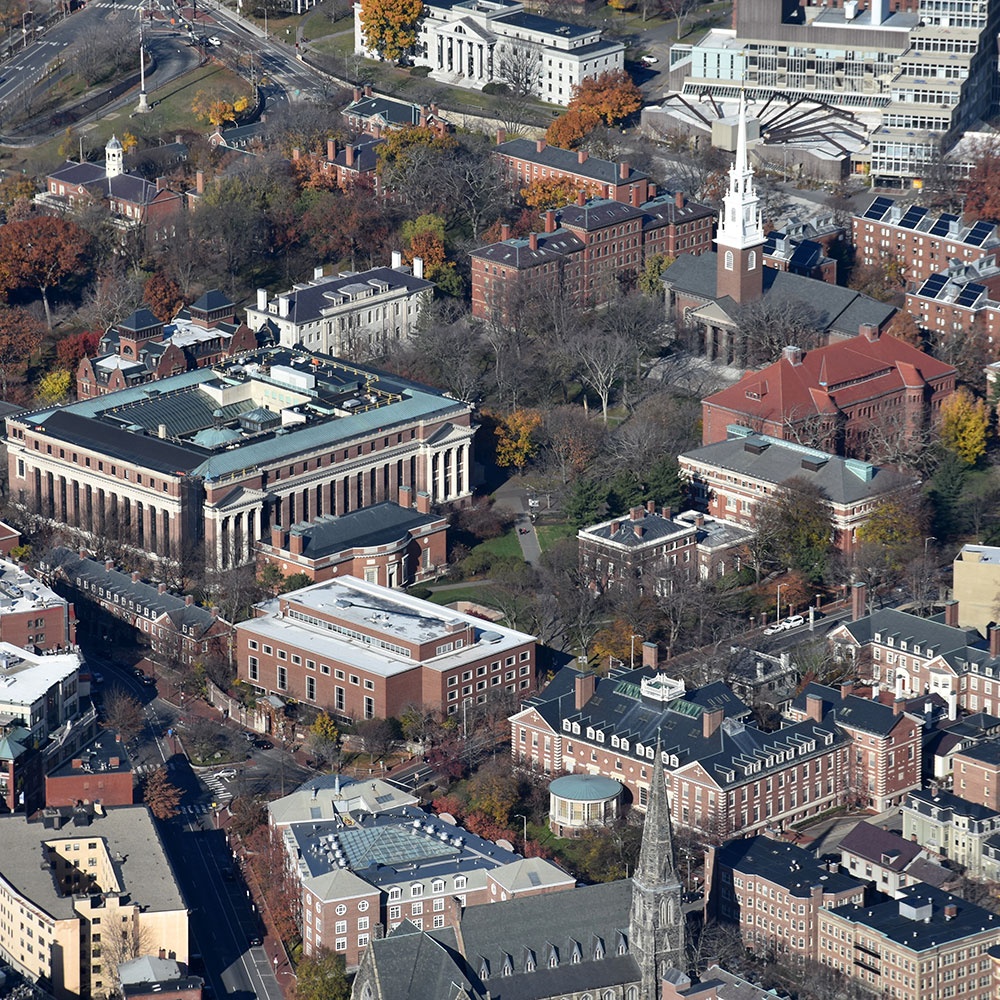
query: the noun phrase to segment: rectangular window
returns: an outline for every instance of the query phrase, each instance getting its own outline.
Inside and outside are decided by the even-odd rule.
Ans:
[[[364,718],[369,719],[374,718],[375,714],[374,699],[369,696],[364,696]]]
[[[287,690],[287,668],[279,665],[277,668],[277,674],[276,685],[279,690]]]
[[[316,682],[314,677],[308,676],[306,679],[306,691],[307,699],[311,700],[315,700],[316,696]]]
[[[250,656],[248,660],[248,675],[251,680],[259,680],[259,663],[257,657]]]

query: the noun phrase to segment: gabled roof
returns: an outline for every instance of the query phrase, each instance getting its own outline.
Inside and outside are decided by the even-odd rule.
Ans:
[[[559,211],[560,223],[570,230],[576,229],[589,232],[616,224],[629,219],[641,219],[644,215],[643,209],[609,199],[590,199],[582,205],[567,205]]]
[[[844,622],[842,626],[859,645],[866,645],[874,641],[876,635],[881,636],[881,643],[887,644],[890,637],[896,645],[905,640],[911,650],[917,644],[925,656],[929,649],[934,656],[942,655],[963,654],[973,651],[988,653],[986,642],[977,630],[946,625],[940,616],[925,618],[909,612],[896,609],[882,608],[856,620]]]
[[[374,938],[369,945],[371,959],[377,970],[381,1000],[454,1000],[468,997],[477,1000],[485,1000],[486,994],[467,973],[454,931],[450,928],[444,928],[429,934],[422,932],[410,920],[405,920],[385,938]]]
[[[545,144],[539,152],[535,140],[518,138],[505,141],[497,146],[494,152],[535,163],[567,173],[579,175],[601,183],[615,185],[626,185],[649,179],[648,175],[642,171],[630,170],[627,178],[621,178],[621,168],[618,163],[587,155],[581,164],[579,152]]]
[[[532,249],[529,238],[514,238],[492,244],[469,252],[472,258],[482,258],[498,264],[519,269],[534,267],[584,250],[584,244],[579,238],[565,229],[557,229],[551,233],[536,233],[536,248]]]
[[[843,698],[838,689],[811,681],[792,702],[792,710],[802,713],[807,713],[809,696],[819,696],[822,700],[824,718],[832,712],[837,723],[848,728],[880,736],[887,736],[898,722],[900,717],[895,713],[893,707],[874,700],[850,694]]]
[[[922,849],[921,845],[906,839],[897,834],[866,822],[858,822],[840,842],[840,849],[896,872],[903,872],[920,853]]]

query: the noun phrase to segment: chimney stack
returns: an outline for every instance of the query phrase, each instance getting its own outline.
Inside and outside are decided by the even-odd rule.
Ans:
[[[529,246],[532,251],[536,251],[538,248],[538,240],[536,232],[532,232],[529,236]]]
[[[709,711],[703,711],[702,717],[703,725],[703,737],[707,739],[714,735],[724,719],[724,709],[719,708]]]
[[[989,628],[990,653],[991,657],[996,657],[1000,656],[1000,625],[994,625]]]
[[[630,164],[626,161],[624,161],[619,164],[619,172],[621,180],[627,180],[630,175]]]
[[[596,689],[596,674],[589,672],[576,675],[574,683],[575,703],[575,709],[578,711],[583,708],[593,695]]]
[[[841,683],[840,690],[841,698],[845,699],[852,693],[854,686],[853,681],[846,681]]]
[[[423,258],[419,256],[415,256],[411,261],[413,277],[420,279],[424,279],[424,263]]]
[[[410,509],[413,505],[413,491],[411,486],[403,484],[398,487],[398,504],[405,509]]]
[[[950,600],[945,603],[944,612],[945,624],[955,628],[959,627],[959,602],[956,600]]]
[[[782,356],[783,360],[788,361],[791,365],[796,366],[801,365],[803,353],[800,347],[792,345],[786,345],[782,350]]]
[[[859,334],[870,342],[877,342],[879,339],[879,330],[878,326],[871,324],[861,324],[859,327]]]
[[[185,606],[192,606],[194,602],[194,598],[191,594],[186,595],[184,600]]]
[[[271,546],[277,549],[282,549],[285,545],[285,533],[283,527],[279,524],[271,525]]]
[[[581,149],[578,152],[578,165],[584,164],[587,160],[589,156],[589,151]]]
[[[544,150],[546,146],[546,140],[542,139],[536,140],[536,153],[540,154]]]
[[[163,191],[166,185],[166,179],[162,175],[156,176],[156,188],[157,192]]]
[[[364,96],[369,97],[373,97],[373,90],[371,84],[365,84],[364,87]]]
[[[906,699],[897,697],[893,702],[893,711],[894,715],[900,715],[904,712],[906,704]]]
[[[656,513],[656,503],[652,500],[648,500],[645,506],[647,513],[652,515]]]
[[[506,241],[510,239],[511,233],[511,226],[507,223],[503,223],[501,226],[501,232],[500,237],[501,241]]]
[[[549,209],[545,212],[544,225],[544,231],[547,233],[551,233],[555,231],[556,227],[556,213],[554,209]]]
[[[166,584],[160,581],[157,586],[157,593],[160,595],[166,593],[167,589]]]
[[[292,554],[301,555],[304,547],[304,536],[302,532],[292,529],[289,534],[289,550]]]
[[[361,100],[362,92],[360,88],[354,86],[353,91],[353,100],[355,103]]]
[[[811,693],[807,695],[807,717],[818,723],[823,721],[823,700],[821,695]]]
[[[299,148],[295,147],[292,150],[292,158],[293,162],[297,162],[300,158],[300,152]]]
[[[345,163],[347,167],[352,168],[354,164],[355,147],[349,143],[345,147]]]
[[[630,508],[630,520],[635,521],[641,521],[645,515],[645,508],[643,507],[639,506]]]
[[[337,151],[337,143],[335,139],[329,138],[327,141],[327,160],[332,163],[336,159]]]
[[[867,612],[867,587],[865,583],[857,582],[852,585],[851,592],[851,621],[857,621],[865,616]]]
[[[416,508],[419,514],[431,514],[431,498],[429,493],[425,491],[417,492],[416,499]]]
[[[631,191],[631,206],[637,208],[641,205],[641,194],[640,185],[637,184],[632,186]]]
[[[583,207],[586,203],[586,196],[584,190],[579,190],[577,193],[577,207]]]
[[[131,576],[131,582],[136,583],[140,581],[140,573],[137,571],[132,571]]]
[[[639,523],[633,523],[633,530],[636,538],[642,539],[644,533],[644,526]]]
[[[496,131],[496,145],[502,145],[506,140],[506,130],[500,126]]]
[[[204,194],[204,173],[201,169],[196,172],[196,194]]]
[[[656,670],[658,666],[658,655],[659,651],[657,643],[653,641],[644,641],[642,645],[642,666]]]
[[[685,204],[684,196],[682,191],[676,191],[674,197],[674,204],[677,209],[683,209]]]

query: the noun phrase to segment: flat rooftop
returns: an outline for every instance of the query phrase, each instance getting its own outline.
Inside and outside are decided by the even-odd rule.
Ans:
[[[962,548],[955,559],[965,562],[989,564],[1000,564],[1000,547],[966,544]]]
[[[51,687],[70,677],[82,667],[82,658],[75,652],[47,655],[35,654],[7,642],[0,642],[0,705],[16,705],[29,707],[42,698]]]
[[[442,671],[535,641],[533,636],[358,579],[344,578],[316,584],[257,605],[263,615],[240,623],[236,628],[246,633],[289,643],[306,643],[317,656],[328,656],[376,675],[389,676],[421,666]],[[445,652],[421,662],[392,646],[400,640],[412,643],[425,643],[440,639],[445,646],[451,637],[469,628],[473,628],[474,642]],[[328,627],[325,618],[331,618],[344,629],[358,626],[379,636],[388,646],[367,642],[361,633],[350,634]],[[278,618],[279,610],[286,601],[289,612]],[[318,616],[303,621],[313,611]]]
[[[111,730],[104,730],[93,740],[82,748],[56,770],[49,773],[48,777],[57,778],[79,776],[83,774],[108,774],[129,772],[132,768],[131,760],[123,742]],[[75,767],[73,762],[79,760],[80,764]]]
[[[113,864],[118,881],[129,895],[146,909],[159,912],[184,909],[185,905],[158,832],[145,806],[122,806],[106,810],[104,816],[94,816],[90,825],[76,826],[71,820],[59,830],[48,827],[41,822],[26,822],[22,815],[0,815],[0,842],[5,846],[0,855],[0,879],[55,919],[74,916],[73,896],[62,895],[58,889],[51,868],[43,867],[43,843],[78,840],[103,841]]]
[[[0,559],[0,614],[15,613],[54,606],[65,606],[67,602],[50,588],[21,569],[16,563]]]

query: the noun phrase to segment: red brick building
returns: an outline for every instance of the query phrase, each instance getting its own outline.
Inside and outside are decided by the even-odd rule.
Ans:
[[[231,356],[258,347],[257,336],[237,318],[235,304],[219,291],[213,290],[204,294],[194,303],[181,309],[168,325],[160,321],[146,308],[139,309],[107,331],[100,341],[97,356],[80,360],[76,375],[78,399],[92,398],[132,386],[160,380],[197,368],[210,367]]]
[[[993,810],[1000,811],[1000,743],[996,739],[977,743],[953,754],[953,786],[955,793],[972,802],[980,803]]]
[[[111,730],[106,730],[61,765],[45,776],[45,806],[72,806],[79,802],[100,802],[103,806],[132,805],[134,800],[134,785],[131,761],[121,738]]]
[[[415,506],[411,501],[412,489],[401,487],[399,504],[386,502],[339,516],[329,515],[308,523],[292,525],[291,530],[272,525],[270,543],[261,542],[258,547],[258,565],[273,564],[285,575],[303,573],[316,583],[340,576],[350,576],[390,588],[406,587],[437,575],[447,562],[447,518],[431,513],[428,494],[418,495]]]
[[[966,335],[977,325],[995,351],[1000,338],[1000,267],[994,253],[969,263],[953,262],[906,293],[904,308],[916,321],[920,328],[936,341]]]
[[[35,579],[13,562],[0,560],[0,641],[22,648],[40,651],[71,649],[76,643],[76,618],[74,606],[55,593],[51,588]]]
[[[456,715],[465,703],[483,704],[492,696],[528,693],[536,684],[535,638],[356,578],[342,577],[286,594],[257,606],[255,617],[236,625],[237,676],[260,693],[293,699],[351,719],[398,716],[407,705],[414,704]]]
[[[340,147],[335,139],[328,139],[325,159],[322,163],[322,169],[326,172],[334,174],[337,186],[345,191],[359,184],[370,186],[375,193],[379,193],[378,172],[378,150],[385,140],[377,138],[371,140],[348,143]]]
[[[727,439],[730,425],[740,425],[774,438],[807,442],[823,451],[858,459],[870,454],[879,436],[891,436],[904,441],[926,428],[935,418],[944,399],[955,390],[956,369],[893,337],[879,334],[878,329],[866,326],[860,336],[809,351],[786,347],[781,359],[759,371],[750,372],[735,384],[702,400],[703,442],[709,444]]]
[[[850,553],[855,549],[857,532],[867,521],[878,504],[888,496],[911,491],[919,485],[918,479],[886,467],[879,467],[854,459],[847,459],[764,435],[743,432],[745,428],[735,428],[728,438],[678,456],[679,468],[689,483],[689,497],[694,507],[720,519],[749,530],[755,528],[758,503],[769,501],[788,479],[794,478],[814,483],[824,494],[834,527],[834,543],[841,552]]]
[[[1000,246],[996,222],[965,220],[960,216],[948,213],[933,217],[926,208],[914,205],[907,207],[899,204],[892,198],[881,196],[874,199],[864,212],[852,218],[852,237],[856,252],[856,263],[867,265],[891,263],[901,266],[903,279],[908,283],[922,282],[945,270],[952,261],[967,265]]]
[[[829,722],[831,718],[850,736],[851,744],[846,777],[846,790],[849,798],[878,813],[900,804],[908,791],[921,788],[922,742],[922,723],[904,712],[902,702],[890,706],[854,693],[854,683],[847,683],[836,689],[811,682],[793,702],[787,714],[789,718],[799,721]]]
[[[645,197],[648,186],[645,180],[630,187],[630,201],[624,202],[609,197],[587,199],[581,192],[576,204],[545,212],[543,231],[512,240],[506,231],[500,241],[472,252],[472,312],[475,317],[487,318],[499,310],[506,315],[520,295],[529,292],[546,293],[557,287],[573,302],[593,305],[609,299],[624,278],[637,276],[647,258],[656,254],[701,253],[710,249],[713,213],[708,207],[686,200],[682,194]]]

